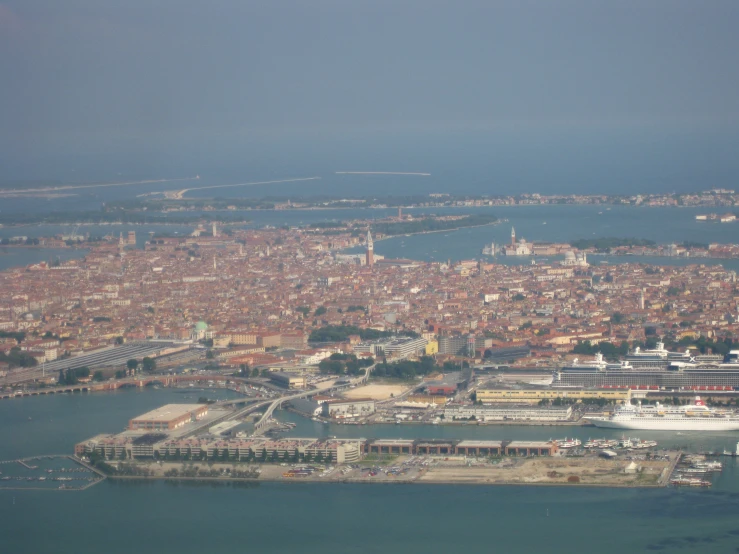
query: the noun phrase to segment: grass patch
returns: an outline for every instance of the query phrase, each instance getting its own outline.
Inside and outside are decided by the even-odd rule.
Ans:
[[[369,462],[379,465],[385,465],[390,464],[396,461],[399,456],[395,454],[368,454],[362,459],[362,463]]]

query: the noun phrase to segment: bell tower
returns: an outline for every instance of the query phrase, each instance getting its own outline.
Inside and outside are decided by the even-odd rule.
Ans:
[[[366,246],[366,265],[371,268],[374,264],[374,249],[373,242],[370,230],[368,229],[367,235]]]

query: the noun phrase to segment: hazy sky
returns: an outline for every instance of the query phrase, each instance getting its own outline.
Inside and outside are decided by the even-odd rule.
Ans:
[[[735,133],[739,127],[739,31],[739,1],[684,0],[553,1],[394,1],[106,0],[0,0],[0,167],[22,175],[32,165],[66,156],[93,156],[113,149],[135,157],[147,152],[196,152],[232,144],[279,143],[363,133],[381,136],[452,133],[550,133],[554,130],[670,134]]]

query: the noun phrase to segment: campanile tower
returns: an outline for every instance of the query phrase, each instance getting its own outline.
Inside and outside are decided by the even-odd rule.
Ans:
[[[369,228],[367,233],[366,250],[366,265],[371,268],[374,264],[374,250],[372,237]]]

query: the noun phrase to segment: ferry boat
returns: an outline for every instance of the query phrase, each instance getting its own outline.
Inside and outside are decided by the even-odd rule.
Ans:
[[[701,462],[694,463],[695,468],[704,470],[710,472],[721,472],[723,468],[722,462],[714,461],[705,461]]]
[[[589,439],[583,444],[583,448],[589,449],[594,448],[599,448],[604,449],[611,448],[615,447],[619,445],[619,441],[603,438],[601,439]]]
[[[565,449],[578,447],[582,444],[580,440],[575,438],[566,438],[562,439],[554,439],[560,449]]]
[[[670,480],[670,484],[674,486],[681,486],[704,487],[710,487],[712,482],[704,480],[695,478],[678,477]]]
[[[654,448],[659,444],[655,441],[651,440],[642,440],[636,439],[632,441],[631,448],[637,449],[641,449]]]
[[[654,406],[647,406],[626,404],[618,407],[610,417],[591,417],[587,419],[597,427],[623,429],[656,430],[693,430],[724,431],[739,430],[739,416],[733,413],[725,412],[719,412],[708,407],[701,401],[700,397],[696,397],[694,405],[673,407],[662,405],[658,403]]]

